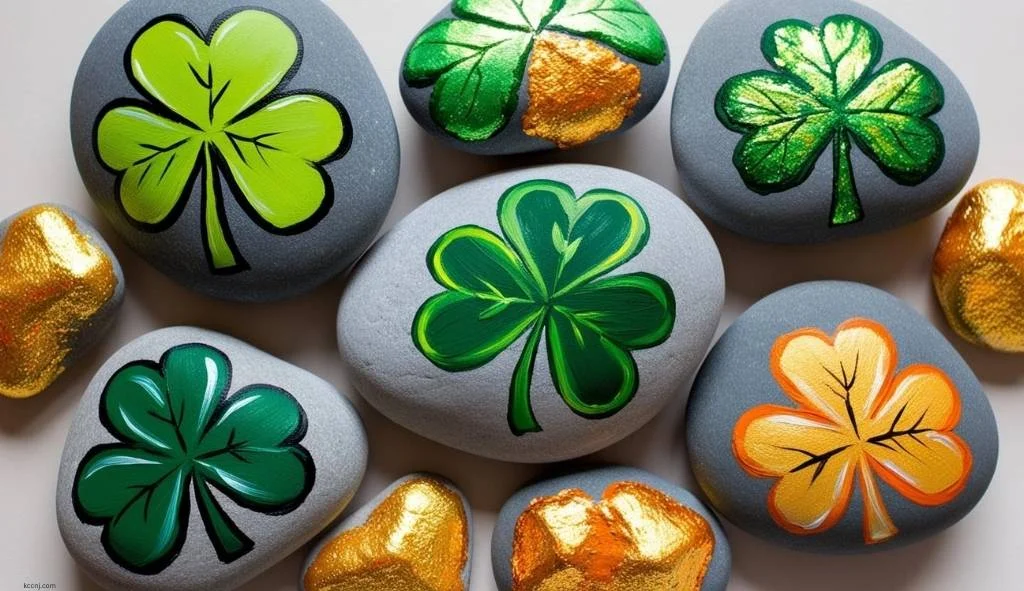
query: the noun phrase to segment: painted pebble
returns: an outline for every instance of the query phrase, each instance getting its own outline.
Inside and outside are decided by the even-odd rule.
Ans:
[[[979,149],[978,121],[971,100],[957,78],[938,57],[881,14],[848,0],[733,0],[713,15],[697,35],[680,73],[672,113],[672,140],[686,198],[717,223],[739,234],[769,242],[810,243],[873,233],[904,225],[933,213],[958,194],[971,175]]]
[[[209,295],[232,300],[261,301],[288,298],[311,290],[349,267],[369,246],[387,214],[398,186],[399,149],[397,133],[385,91],[357,40],[328,6],[317,0],[211,0],[203,3],[180,0],[131,0],[99,32],[82,60],[72,94],[71,131],[77,165],[92,197],[129,244],[158,269],[184,285]]]
[[[407,107],[421,126],[455,148],[478,154],[499,155],[576,147],[630,128],[651,112],[664,92],[669,75],[669,50],[657,21],[635,0],[538,0],[524,3],[501,0],[454,0],[412,41],[403,61],[400,88]]]
[[[90,576],[107,589],[164,590],[234,589],[299,548],[332,522],[352,498],[362,479],[367,459],[366,436],[353,407],[329,383],[237,340],[205,330],[178,327],[153,332],[128,344],[102,367],[84,395],[63,452],[57,491],[58,526],[70,553]]]
[[[472,548],[472,531],[469,504],[459,490],[447,480],[427,474],[413,474],[397,481],[331,532],[310,552],[299,588],[303,591],[468,591]]]
[[[422,205],[376,245],[353,274],[338,313],[340,351],[359,392],[383,414],[416,433],[464,451],[507,461],[550,462],[581,456],[617,442],[650,421],[691,380],[714,334],[723,303],[723,270],[717,247],[697,217],[674,195],[652,182],[621,170],[589,165],[554,165],[495,175],[454,188]]]
[[[1024,353],[1024,185],[1011,180],[992,180],[975,187],[964,196],[948,222],[934,259],[933,277],[935,289],[950,325],[964,338],[974,343],[1005,352]]]
[[[724,591],[729,578],[731,560],[728,542],[714,515],[692,494],[649,473],[631,468],[605,468],[574,474],[534,484],[516,493],[501,509],[492,540],[493,571],[500,591],[553,591],[585,589],[591,591]]]
[[[982,497],[992,478],[998,456],[998,437],[993,412],[976,377],[950,344],[912,308],[892,295],[864,285],[841,282],[815,282],[791,287],[764,298],[739,318],[713,349],[694,384],[686,421],[686,436],[694,473],[718,512],[740,527],[767,540],[801,550],[830,553],[850,553],[891,548],[917,541],[951,526],[965,516]]]
[[[123,300],[124,280],[121,268],[115,256],[101,236],[88,222],[72,211],[57,205],[36,205],[16,214],[0,223],[0,340],[0,396],[19,399],[33,397],[43,392],[86,350],[98,341],[109,327]]]

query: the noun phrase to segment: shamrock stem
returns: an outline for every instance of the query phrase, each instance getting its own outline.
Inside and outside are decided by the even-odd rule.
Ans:
[[[863,536],[866,544],[877,544],[888,540],[897,534],[898,530],[892,521],[884,505],[881,493],[875,480],[868,459],[864,458],[859,462],[859,467],[862,496],[865,504],[863,522]]]
[[[213,164],[210,146],[207,142],[204,146],[205,163],[204,167],[203,214],[203,229],[207,254],[213,272],[217,274],[228,274],[246,270],[248,266],[238,253],[233,243],[225,229],[226,225],[221,205],[221,196],[216,169]]]
[[[532,375],[540,340],[546,320],[546,316],[541,316],[534,324],[515,369],[510,387],[510,397],[508,415],[508,423],[514,435],[519,436],[533,432],[538,432],[542,430],[534,415],[530,400],[530,390]]]
[[[202,518],[208,535],[220,560],[225,563],[229,563],[248,553],[254,546],[253,541],[246,536],[229,517],[210,492],[208,483],[203,479],[197,476],[194,481],[195,494]]]
[[[861,221],[864,217],[862,207],[858,196],[852,168],[851,153],[851,142],[848,131],[841,129],[835,134],[834,145],[834,176],[833,199],[831,217],[831,226],[840,226]]]

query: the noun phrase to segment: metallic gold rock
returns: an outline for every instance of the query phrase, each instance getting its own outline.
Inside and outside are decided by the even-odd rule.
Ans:
[[[992,180],[975,187],[963,197],[947,224],[935,256],[933,268],[933,282],[940,302],[950,324],[959,335],[972,342],[1005,352],[1024,352],[1024,185],[1010,180]]]
[[[513,591],[699,591],[707,572],[715,546],[714,533],[704,517],[657,490],[641,483],[619,482],[607,487],[600,502],[596,502],[583,490],[569,489],[552,496],[535,499],[517,521],[513,542],[512,567]]]
[[[548,140],[564,149],[584,144],[604,134],[618,130],[633,111],[640,99],[641,72],[637,66],[622,61],[614,52],[591,40],[579,39],[556,33],[545,32],[538,37],[529,65],[529,105],[522,122],[524,132],[528,135]]]
[[[13,398],[26,398],[39,394],[65,371],[65,362],[81,332],[114,295],[118,281],[111,258],[79,230],[74,220],[58,208],[51,206],[37,206],[24,212],[10,222],[0,246],[0,394]]]
[[[312,562],[304,575],[304,590],[312,591],[464,591],[462,575],[469,557],[469,524],[461,497],[440,481],[422,475],[403,482],[373,510],[364,525],[346,531],[325,545]]]

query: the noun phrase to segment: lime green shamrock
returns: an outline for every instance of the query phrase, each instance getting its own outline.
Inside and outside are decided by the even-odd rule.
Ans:
[[[352,141],[347,112],[333,98],[308,92],[271,94],[299,68],[302,47],[297,32],[278,15],[255,9],[244,9],[219,20],[205,41],[198,29],[179,16],[166,16],[151,22],[138,34],[127,49],[126,66],[129,79],[149,102],[122,98],[105,107],[97,122],[96,149],[101,162],[117,176],[117,202],[130,221],[145,231],[164,231],[178,220],[197,177],[202,176],[202,224],[206,254],[212,273],[227,274],[249,269],[228,229],[219,177],[222,173],[236,199],[252,220],[269,233],[289,236],[308,230],[324,218],[333,203],[333,185],[322,165],[343,155]]]
[[[498,219],[504,238],[479,226],[462,226],[440,236],[428,253],[427,264],[434,279],[447,290],[427,300],[418,311],[412,329],[413,343],[437,367],[454,372],[471,370],[484,366],[529,332],[511,381],[508,424],[516,436],[541,430],[530,405],[530,384],[541,339],[544,334],[552,380],[561,397],[573,412],[587,419],[607,418],[623,409],[633,398],[639,386],[638,367],[630,352],[658,346],[670,336],[675,320],[675,300],[671,287],[662,279],[644,272],[602,278],[640,253],[649,239],[649,223],[643,210],[633,198],[611,190],[595,189],[577,199],[570,187],[554,181],[538,180],[515,185],[504,194],[498,203]]]
[[[224,353],[203,344],[177,346],[165,353],[159,364],[142,361],[123,366],[108,382],[100,398],[100,421],[118,442],[92,448],[80,463],[71,494],[77,516],[85,523],[103,527],[101,542],[112,561],[138,574],[157,574],[174,562],[185,542],[190,516],[190,497],[193,493],[205,528],[220,561],[230,563],[251,551],[255,544],[241,531],[211,492],[212,487],[243,508],[269,515],[283,515],[299,507],[312,489],[316,468],[307,450],[299,445],[307,430],[306,415],[297,401],[282,389],[265,385],[248,386],[227,399],[232,367]]]
[[[938,170],[945,156],[943,131],[929,118],[944,105],[944,90],[935,75],[923,65],[908,59],[895,59],[874,73],[884,50],[880,33],[868,23],[854,16],[838,15],[827,18],[819,28],[798,20],[786,20],[771,25],[764,33],[761,52],[778,71],[746,72],[727,81],[716,97],[716,111],[723,124],[744,136],[735,150],[734,163],[746,184],[755,192],[767,194],[788,190],[805,182],[814,170],[815,163],[829,144],[833,143],[833,200],[830,224],[836,226],[858,222],[865,217],[854,180],[850,149],[853,142],[880,167],[884,174],[901,185],[915,185],[924,182]]]

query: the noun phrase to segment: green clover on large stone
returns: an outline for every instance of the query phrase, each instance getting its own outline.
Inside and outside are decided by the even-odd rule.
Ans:
[[[445,233],[433,246],[427,256],[428,269],[445,291],[429,299],[417,312],[412,330],[415,344],[432,363],[449,372],[465,371],[483,367],[527,333],[526,341],[511,381],[508,424],[516,436],[542,430],[531,408],[530,385],[540,342],[545,337],[552,380],[560,396],[573,412],[588,419],[604,418],[619,412],[632,400],[639,386],[638,367],[630,351],[658,346],[670,336],[675,320],[675,298],[671,288],[663,279],[644,272],[604,277],[639,254],[649,240],[649,222],[641,206],[628,195],[609,190],[595,189],[577,199],[569,186],[552,181],[536,180],[514,186],[503,195],[498,204],[498,218],[503,237],[479,226],[463,226]]]
[[[853,174],[851,151],[853,142],[878,165],[882,172],[897,183],[912,186],[924,182],[939,169],[946,153],[942,130],[929,118],[944,105],[944,90],[935,75],[923,65],[910,59],[894,59],[875,72],[884,50],[881,34],[867,22],[853,16],[837,15],[827,18],[819,28],[800,20],[786,20],[771,25],[762,36],[762,53],[776,71],[753,71],[729,79],[716,97],[716,113],[725,126],[744,135],[735,150],[734,163],[747,186],[761,195],[785,191],[806,182],[829,143],[833,145],[833,201],[830,220],[832,227],[858,222],[864,217]]]
[[[72,495],[76,515],[85,523],[103,527],[102,544],[112,561],[139,574],[157,574],[174,562],[185,542],[191,512],[190,496],[194,494],[205,529],[221,562],[229,563],[252,551],[254,544],[222,508],[212,488],[243,508],[269,515],[284,515],[300,506],[314,485],[315,467],[309,452],[299,444],[306,432],[306,415],[297,401],[282,389],[266,385],[249,385],[228,398],[232,367],[224,353],[203,344],[177,346],[165,353],[159,364],[140,360],[122,367],[108,382],[100,400],[100,420],[117,442],[93,447],[81,462],[74,480]]]
[[[252,220],[266,231],[284,236],[299,233],[317,224],[328,213],[334,198],[330,179],[322,165],[341,156],[350,142],[351,131],[344,108],[331,96],[309,93],[272,93],[292,75],[301,61],[301,42],[295,30],[279,16],[263,10],[245,8],[221,20],[207,38],[181,17],[167,16],[150,23],[132,42],[126,56],[127,75],[147,101],[123,99],[108,105],[98,119],[95,146],[101,162],[117,176],[117,202],[129,220],[145,231],[163,231],[176,222],[197,179],[201,177],[203,243],[212,273],[235,273],[249,268],[230,235],[220,185],[220,174],[228,181],[231,191]]]

